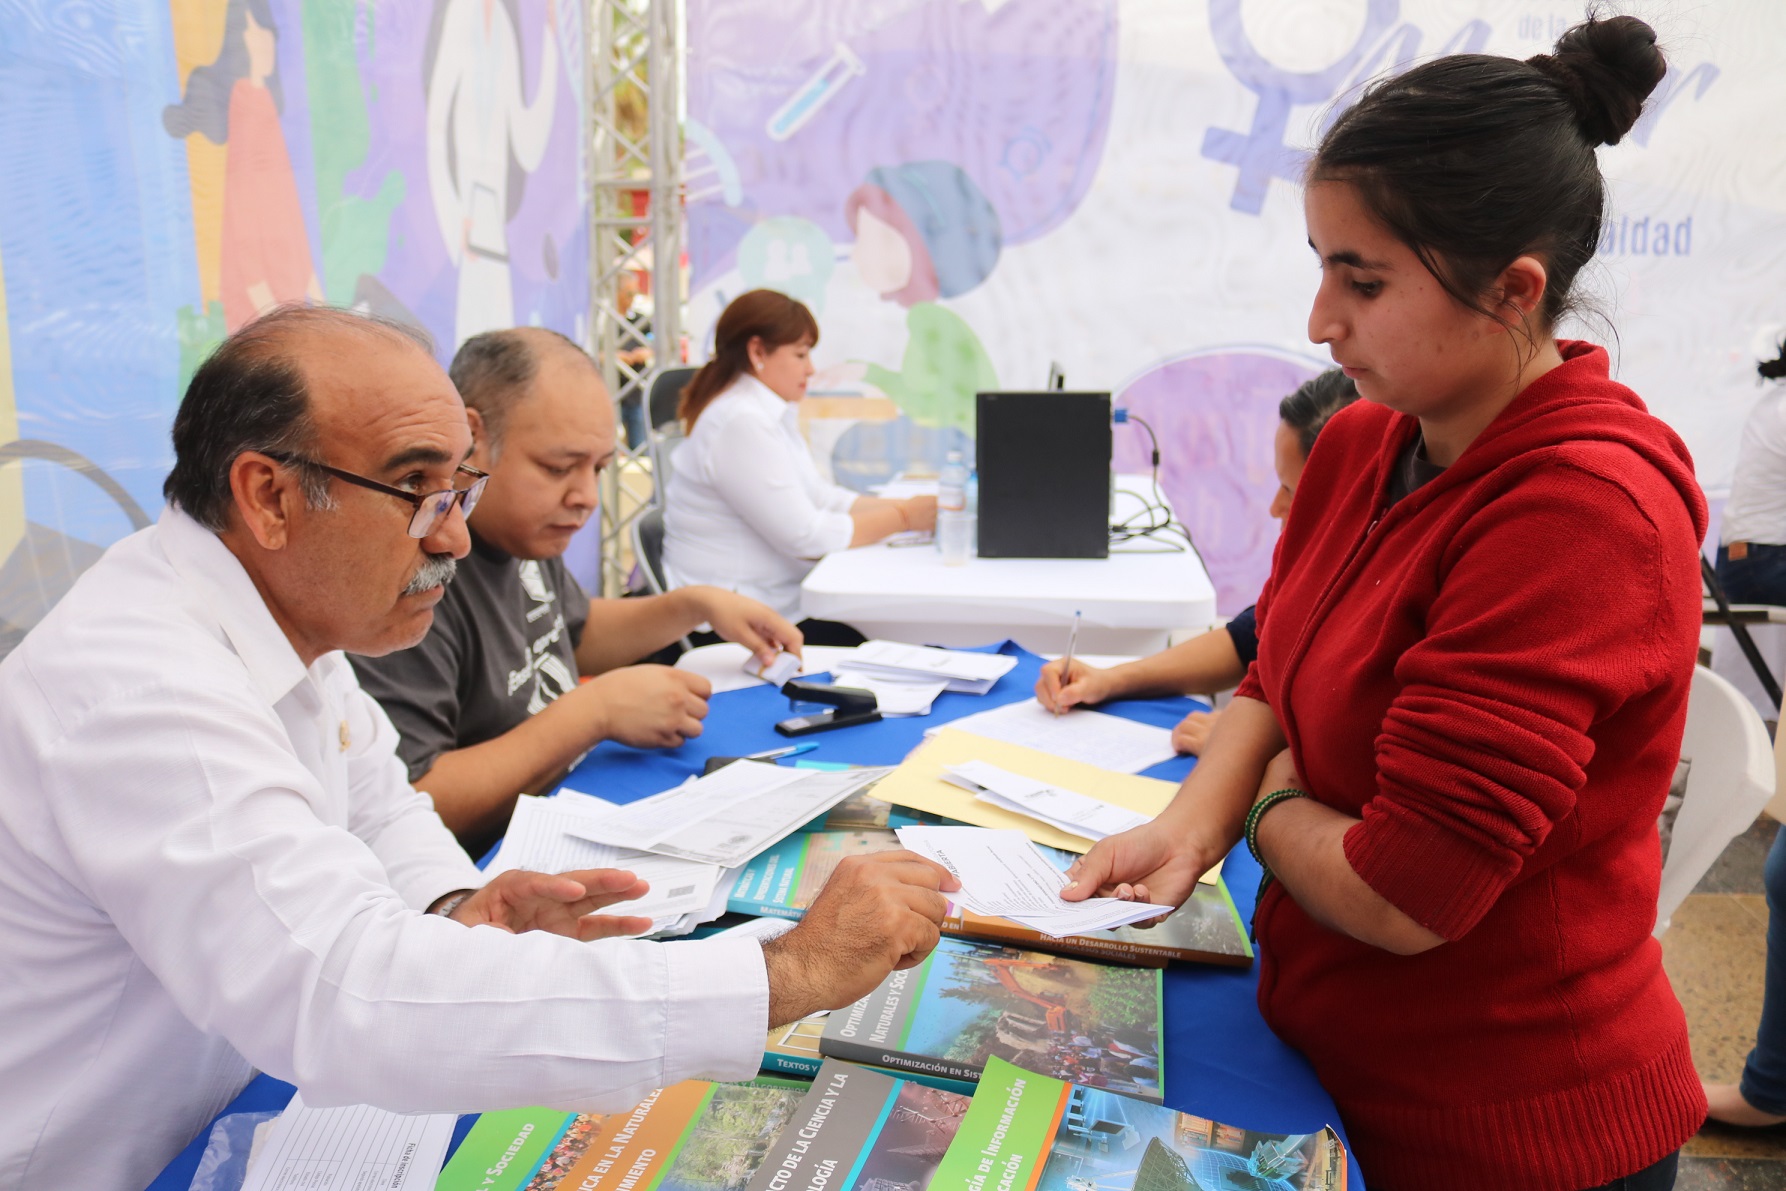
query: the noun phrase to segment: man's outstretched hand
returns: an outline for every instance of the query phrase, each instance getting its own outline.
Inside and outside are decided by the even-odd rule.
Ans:
[[[578,870],[556,875],[513,869],[499,874],[454,909],[449,917],[468,926],[489,925],[513,933],[541,930],[585,941],[610,937],[642,934],[652,929],[649,917],[604,915],[597,912],[613,904],[635,900],[648,892],[649,885],[629,871],[610,869]]]
[[[935,947],[949,902],[943,893],[959,887],[944,867],[908,851],[900,850],[843,859],[797,927],[763,946],[770,988],[770,1028],[785,1024],[819,1010],[841,1008],[867,995],[891,972],[920,964]]]

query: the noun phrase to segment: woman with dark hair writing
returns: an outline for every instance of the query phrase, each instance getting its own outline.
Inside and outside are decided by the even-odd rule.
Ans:
[[[1523,62],[1485,55],[1443,56],[1372,87],[1327,133],[1308,167],[1304,214],[1321,273],[1307,329],[1355,382],[1363,399],[1332,418],[1302,478],[1258,609],[1259,656],[1172,806],[1149,825],[1102,841],[1076,867],[1069,899],[1102,890],[1178,905],[1203,871],[1243,837],[1267,873],[1254,921],[1261,952],[1259,1007],[1274,1031],[1306,1055],[1335,1101],[1372,1189],[1551,1191],[1671,1188],[1678,1150],[1707,1113],[1683,1018],[1652,936],[1662,867],[1656,821],[1679,756],[1700,621],[1699,548],[1707,513],[1684,444],[1610,374],[1604,349],[1554,337],[1577,274],[1595,253],[1605,202],[1595,149],[1627,134],[1666,67],[1649,25],[1624,15],[1571,28],[1552,52]]]
[[[935,519],[934,497],[888,500],[863,496],[822,479],[797,425],[796,407],[814,370],[809,354],[818,340],[817,323],[805,305],[777,291],[761,289],[745,293],[729,304],[716,325],[714,356],[684,389],[678,409],[689,437],[675,451],[666,496],[664,566],[673,586],[708,584],[750,595],[792,620],[799,616],[800,583],[819,556],[831,551],[873,543],[899,531],[932,529]],[[800,623],[807,644],[856,644],[862,637],[846,626],[808,621]]]

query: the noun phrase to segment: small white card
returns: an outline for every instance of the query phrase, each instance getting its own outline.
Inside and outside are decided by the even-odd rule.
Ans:
[[[802,663],[800,658],[786,651],[782,651],[767,665],[760,664],[754,656],[747,659],[743,666],[743,671],[750,676],[759,678],[776,686],[781,686],[800,672]]]

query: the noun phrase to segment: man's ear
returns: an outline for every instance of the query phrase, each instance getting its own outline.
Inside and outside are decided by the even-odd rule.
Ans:
[[[245,529],[263,550],[283,550],[289,538],[292,517],[305,503],[296,471],[258,452],[247,451],[238,455],[232,463],[229,476],[236,512]]]
[[[490,471],[495,461],[495,454],[489,433],[488,424],[479,410],[467,407],[466,414],[473,441],[473,449],[466,461],[469,465],[482,471]]]

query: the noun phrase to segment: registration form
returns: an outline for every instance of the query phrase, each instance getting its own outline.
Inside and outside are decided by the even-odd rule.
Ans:
[[[1033,699],[1003,705],[949,722],[948,728],[1044,752],[1116,772],[1133,774],[1176,757],[1169,729],[1091,710],[1073,709],[1056,716]]]
[[[657,930],[670,926],[683,916],[706,907],[722,874],[718,866],[593,841],[576,833],[578,826],[607,819],[620,812],[619,806],[585,795],[566,791],[550,798],[524,796],[518,799],[504,840],[488,871],[492,875],[514,868],[550,873],[602,868],[629,870],[649,884],[651,890],[642,898],[606,908],[603,913],[651,917]]]
[[[1039,780],[1007,771],[985,761],[971,761],[945,768],[946,779],[975,793],[978,799],[1037,819],[1058,829],[1094,842],[1152,821],[1146,815]]]
[[[624,806],[611,816],[577,823],[570,829],[587,839],[733,868],[740,865],[855,792],[889,772],[885,767],[830,771],[793,768],[740,760],[659,795]]]
[[[402,1115],[364,1106],[310,1108],[296,1094],[286,1109],[270,1126],[247,1171],[242,1191],[427,1191],[435,1186],[457,1119],[455,1114]]]

